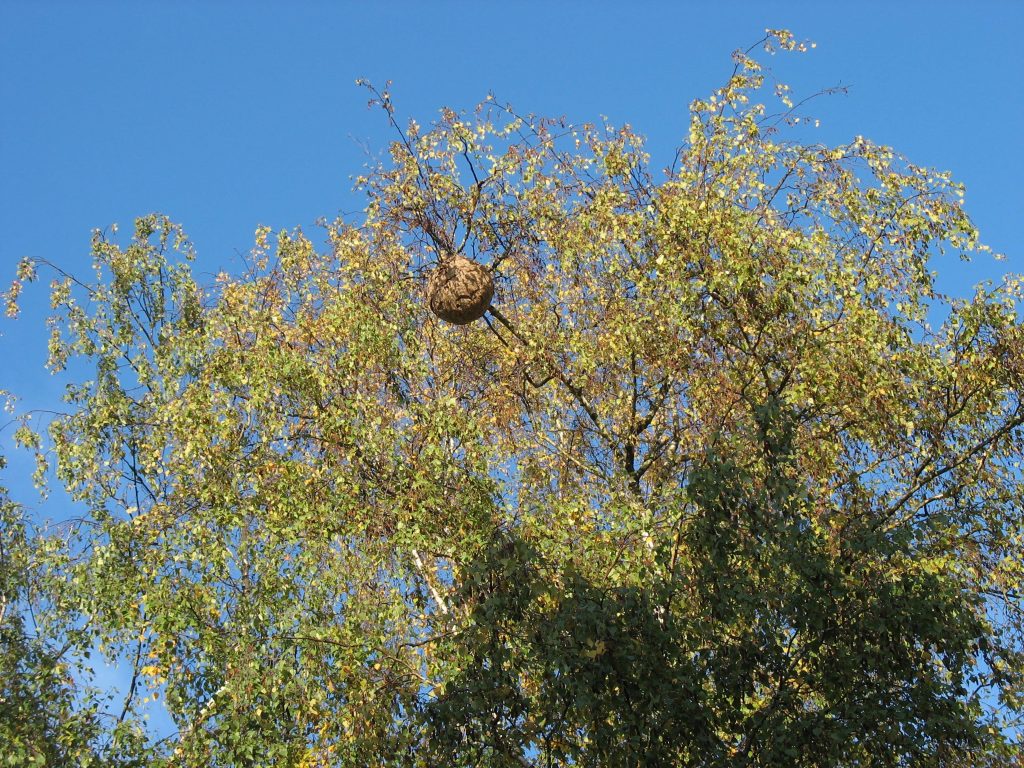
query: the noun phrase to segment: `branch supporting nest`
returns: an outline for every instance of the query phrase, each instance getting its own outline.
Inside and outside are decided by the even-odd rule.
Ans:
[[[540,381],[535,381],[524,368],[524,375],[528,383],[538,390],[553,379],[558,381],[569,393],[586,414],[593,427],[619,460],[630,479],[630,489],[639,496],[639,478],[648,468],[644,467],[640,473],[634,465],[634,459],[627,450],[621,447],[603,425],[596,408],[587,398],[581,386],[574,382],[564,371],[560,370],[549,355],[548,361],[551,366],[551,373]],[[507,318],[494,305],[488,305],[487,312],[499,323],[525,348],[529,348],[529,343]],[[491,330],[506,347],[512,348],[485,316],[484,318]]]
[[[492,316],[508,330],[515,337],[517,341],[525,347],[529,346],[527,342],[504,315],[493,305],[487,306],[487,312]],[[534,381],[529,372],[524,365],[523,373],[526,380],[530,385],[537,389],[542,387],[557,376],[553,373],[539,381]],[[485,313],[484,319],[491,331],[506,347],[511,348],[511,347],[487,318]]]

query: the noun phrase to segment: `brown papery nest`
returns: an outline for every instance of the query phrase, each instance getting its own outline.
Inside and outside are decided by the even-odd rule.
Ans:
[[[482,265],[460,254],[453,254],[443,259],[428,279],[426,294],[429,307],[434,314],[444,321],[459,325],[471,323],[484,315],[488,308],[494,293],[494,283],[490,271]]]

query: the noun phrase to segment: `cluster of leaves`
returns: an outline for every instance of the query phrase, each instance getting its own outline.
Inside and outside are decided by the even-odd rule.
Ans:
[[[0,766],[81,766],[91,768],[143,765],[144,735],[135,722],[109,717],[109,696],[85,684],[89,677],[90,636],[78,613],[78,597],[63,579],[67,557],[61,537],[33,531],[26,510],[9,499],[6,489],[0,488],[0,742],[3,746]],[[0,456],[0,469],[6,464]]]
[[[128,246],[96,233],[94,282],[55,281],[51,367],[84,357],[96,376],[68,389],[69,412],[49,426],[58,477],[88,511],[66,570],[70,606],[107,651],[133,661],[140,687],[160,695],[179,732],[149,757],[168,765],[829,765],[1012,765],[1024,677],[1019,457],[1024,449],[1024,331],[1015,313],[1023,287],[1013,275],[963,301],[936,292],[931,260],[982,251],[955,183],[860,137],[836,148],[784,139],[792,105],[775,115],[756,98],[766,75],[749,53],[737,53],[734,76],[708,100],[694,103],[688,137],[659,181],[633,131],[525,117],[489,98],[471,116],[445,110],[431,128],[398,124],[388,92],[373,92],[398,134],[389,163],[361,179],[370,202],[363,222],[325,221],[326,249],[299,232],[258,231],[248,270],[203,288],[190,273],[191,249],[182,231],[161,215],[139,218]],[[465,329],[439,323],[421,299],[425,273],[444,254],[459,251],[489,266],[498,278],[494,313]],[[788,32],[770,33],[776,47],[799,48]]]

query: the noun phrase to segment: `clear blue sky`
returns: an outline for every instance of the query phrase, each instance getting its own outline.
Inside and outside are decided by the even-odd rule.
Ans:
[[[379,112],[366,110],[366,93],[354,85],[356,77],[392,81],[400,114],[427,123],[442,105],[468,109],[491,90],[523,112],[563,115],[576,122],[607,116],[648,136],[655,163],[664,164],[686,129],[686,105],[721,84],[731,69],[730,52],[759,40],[765,27],[786,27],[818,44],[809,55],[776,55],[772,68],[801,95],[839,84],[849,86],[849,95],[832,97],[814,106],[823,126],[814,138],[838,144],[860,134],[893,146],[918,164],[947,169],[967,185],[967,206],[988,243],[1008,256],[1006,262],[937,263],[945,287],[958,291],[1007,269],[1024,270],[1024,159],[1024,2],[720,2],[427,2],[15,2],[0,0],[0,284],[7,285],[21,256],[42,257],[87,275],[90,231],[157,210],[182,223],[198,248],[201,270],[234,269],[257,224],[288,228],[363,207],[349,180],[391,137]],[[0,320],[0,388],[13,390],[28,408],[57,408],[63,383],[45,373],[45,286],[28,290],[21,320]],[[25,475],[30,463],[12,454],[10,429],[0,433],[0,447],[13,461],[2,481],[19,501],[39,503]],[[57,519],[70,513],[57,495],[40,511]]]

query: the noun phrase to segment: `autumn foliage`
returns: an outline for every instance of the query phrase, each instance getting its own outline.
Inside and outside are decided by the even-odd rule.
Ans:
[[[468,114],[445,109],[430,127],[399,121],[387,90],[371,92],[396,132],[389,162],[360,179],[369,204],[364,219],[327,221],[320,235],[259,229],[247,271],[204,285],[190,272],[191,251],[182,229],[158,214],[138,219],[130,242],[94,235],[95,280],[55,280],[51,366],[87,360],[93,375],[69,388],[67,411],[48,426],[57,475],[86,511],[70,547],[78,556],[52,564],[75,586],[67,597],[95,640],[135,665],[140,691],[125,707],[124,723],[137,723],[145,691],[158,691],[179,732],[143,752],[152,765],[823,766],[1013,765],[1022,681],[1021,471],[1024,332],[1015,312],[1023,286],[1015,275],[964,298],[940,294],[933,273],[951,258],[987,257],[954,182],[860,136],[838,147],[812,143],[791,124],[801,114],[747,51],[724,87],[693,105],[686,140],[662,170],[631,129],[522,116],[490,97]],[[493,280],[492,312],[456,326],[429,311],[427,277],[454,253],[481,263]],[[802,47],[786,32],[771,32],[766,42],[784,50]]]

